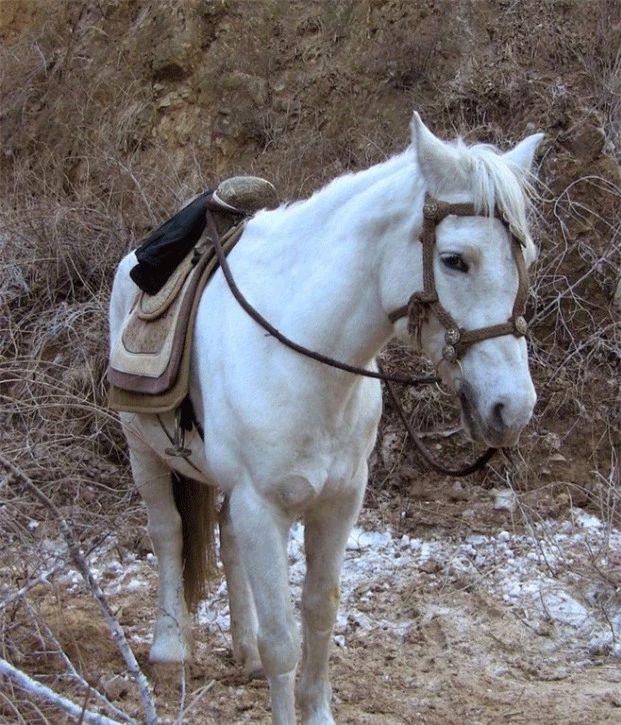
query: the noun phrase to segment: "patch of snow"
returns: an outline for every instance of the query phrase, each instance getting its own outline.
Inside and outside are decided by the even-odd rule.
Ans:
[[[338,647],[347,648],[349,638],[381,630],[401,639],[412,627],[452,610],[439,605],[416,616],[400,612],[397,607],[383,607],[381,615],[374,605],[378,597],[389,598],[391,593],[414,590],[439,591],[449,583],[463,579],[506,611],[512,612],[535,632],[552,632],[553,639],[583,653],[605,653],[621,657],[621,595],[603,578],[594,583],[576,566],[576,562],[589,563],[605,571],[608,557],[621,555],[621,531],[612,529],[591,514],[578,510],[572,521],[535,523],[528,535],[501,531],[495,535],[473,534],[463,539],[437,538],[424,539],[395,534],[388,530],[368,531],[356,526],[348,539],[341,579],[342,600],[335,627],[334,640]],[[94,574],[108,596],[157,585],[155,561],[152,555],[141,561],[133,555],[124,557],[123,563],[114,558],[114,544],[109,542],[110,549],[92,555],[90,561]],[[228,633],[230,622],[226,584],[223,575],[198,610],[198,622],[212,632]],[[292,598],[298,608],[306,569],[304,554],[304,526],[298,522],[291,529],[288,545]],[[76,572],[68,572],[68,584],[79,587],[82,579]],[[463,612],[451,611],[455,620],[464,616]],[[58,552],[64,547],[56,545],[49,548]]]
[[[580,509],[575,512],[574,518],[577,523],[585,528],[600,530],[603,525],[600,519]]]

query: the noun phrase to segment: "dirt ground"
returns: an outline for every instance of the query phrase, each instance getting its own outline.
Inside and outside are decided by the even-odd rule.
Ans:
[[[436,554],[416,568],[391,549],[388,560],[373,560],[372,549],[350,552],[352,566],[366,566],[367,576],[352,584],[345,573],[344,597],[330,663],[335,718],[339,723],[461,725],[513,723],[595,725],[621,722],[621,670],[618,657],[592,645],[583,633],[568,627],[563,635],[553,615],[536,623],[522,608],[506,602],[488,583],[499,563],[493,558],[480,565],[475,577],[454,570],[455,554],[444,560]],[[212,583],[209,599],[211,609],[199,608],[194,662],[186,669],[184,681],[178,668],[149,665],[148,652],[156,602],[157,569],[148,538],[144,534],[143,510],[135,498],[116,532],[91,553],[90,562],[139,662],[152,683],[160,722],[209,723],[269,722],[269,692],[264,680],[247,681],[233,660],[226,617],[228,604],[222,578]],[[36,621],[44,621],[55,633],[58,642],[88,680],[121,709],[141,720],[141,701],[91,596],[76,572],[58,576],[30,592]],[[522,516],[496,509],[490,492],[467,483],[456,489],[436,484],[436,492],[419,501],[419,511],[429,521],[441,514],[445,525],[423,527],[393,501],[369,504],[359,521],[361,530],[378,533],[391,529],[393,538],[416,537],[424,543],[451,541],[457,545],[474,535],[491,551],[501,530],[518,537],[528,528]],[[47,637],[17,608],[11,626],[12,658],[48,684],[82,702],[57,674],[65,669],[50,645],[42,646]],[[76,721],[41,705],[42,717],[27,708],[29,723]],[[611,570],[621,574],[621,549],[611,553]],[[58,546],[40,532],[39,545],[54,553]],[[4,722],[14,722],[6,705],[1,711]],[[581,562],[572,557],[571,571],[581,571]],[[588,548],[584,548],[582,565],[587,568]],[[294,593],[300,590],[293,575]]]

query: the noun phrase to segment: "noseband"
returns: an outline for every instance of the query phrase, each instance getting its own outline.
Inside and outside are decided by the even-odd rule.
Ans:
[[[496,209],[493,215],[505,225],[510,237],[512,254],[518,273],[518,288],[511,315],[507,322],[469,330],[460,327],[439,300],[433,267],[434,247],[436,243],[436,227],[448,216],[484,216],[470,203],[452,203],[436,200],[427,194],[423,208],[423,224],[421,238],[423,249],[423,275],[424,289],[411,295],[408,304],[390,313],[389,318],[393,323],[404,317],[408,316],[408,332],[419,344],[423,325],[431,311],[445,329],[445,344],[442,350],[442,359],[451,364],[459,364],[459,360],[473,344],[488,339],[511,334],[517,337],[524,337],[528,330],[528,325],[523,315],[528,294],[528,275],[523,253],[524,241],[502,212]]]

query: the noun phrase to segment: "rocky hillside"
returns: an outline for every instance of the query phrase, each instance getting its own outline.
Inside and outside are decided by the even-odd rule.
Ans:
[[[407,145],[411,112],[416,108],[437,134],[508,144],[537,129],[545,132],[535,227],[541,246],[529,312],[534,321],[532,352],[540,399],[537,418],[510,473],[517,485],[544,491],[551,507],[609,500],[618,465],[621,334],[615,299],[621,258],[620,205],[621,10],[616,0],[427,0],[415,3],[404,0],[101,0],[85,1],[4,0],[0,5],[2,243],[2,386],[13,454],[21,461],[32,441],[81,459],[66,440],[59,444],[49,426],[61,420],[85,444],[101,469],[122,459],[116,427],[104,410],[105,304],[112,271],[120,256],[189,196],[234,173],[253,173],[272,179],[283,198],[299,198],[346,170],[364,168]],[[400,487],[402,479],[383,475],[393,467],[379,456],[376,467],[383,482]],[[438,403],[430,392],[427,401],[415,402],[428,418]],[[507,473],[503,463],[491,475],[505,481]]]

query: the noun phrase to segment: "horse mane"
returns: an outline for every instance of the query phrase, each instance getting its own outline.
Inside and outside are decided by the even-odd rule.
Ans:
[[[532,182],[532,175],[510,161],[494,145],[481,143],[468,145],[460,138],[450,144],[456,153],[457,163],[465,173],[472,202],[478,213],[492,217],[496,208],[501,211],[517,236],[524,243],[526,258],[531,260],[536,257],[536,248],[529,231],[528,220],[536,194]],[[280,221],[288,225],[297,224],[301,218],[307,219],[308,215],[323,218],[342,209],[345,203],[355,196],[358,192],[368,194],[375,192],[384,184],[391,184],[395,175],[403,173],[405,178],[410,167],[413,181],[416,170],[412,147],[405,150],[369,168],[343,174],[316,191],[307,199],[283,204],[279,209],[281,216],[275,219],[271,214],[269,224],[272,228]],[[454,181],[454,177],[447,177],[448,186]]]
[[[496,207],[502,212],[514,231],[524,244],[529,255],[535,256],[535,246],[529,231],[528,220],[536,194],[531,179],[531,173],[509,162],[495,146],[488,144],[467,145],[460,139],[455,143],[455,148],[460,156],[460,160],[469,177],[474,205],[478,212],[492,216]]]

